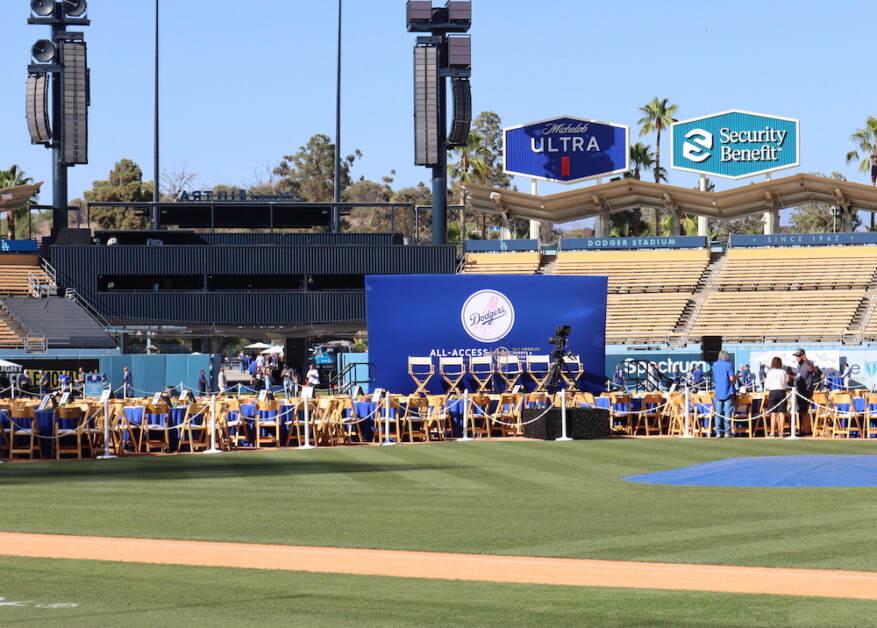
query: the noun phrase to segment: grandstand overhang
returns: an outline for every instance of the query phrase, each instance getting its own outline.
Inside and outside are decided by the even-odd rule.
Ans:
[[[32,197],[39,193],[42,182],[37,182],[39,183],[23,185],[0,189],[0,211],[5,211],[14,210],[24,206]]]
[[[860,210],[877,212],[877,187],[804,174],[750,184],[719,192],[708,192],[633,179],[624,179],[547,196],[540,196],[464,182],[468,205],[474,210],[495,213],[502,213],[527,219],[561,223],[644,207],[657,207],[715,219],[733,219],[767,211],[790,208],[809,202],[819,202],[842,206],[847,210]]]

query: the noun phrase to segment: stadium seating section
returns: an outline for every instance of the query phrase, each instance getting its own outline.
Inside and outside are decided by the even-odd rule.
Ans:
[[[35,278],[44,285],[52,282],[42,269],[36,255],[11,255],[9,256],[0,256],[0,302],[6,297],[27,297],[31,295],[31,278]],[[5,303],[0,303],[0,348],[20,348],[25,345],[27,333],[12,317]]]
[[[463,272],[574,275],[608,276],[607,321],[607,344],[647,342],[686,343],[705,335],[718,335],[731,342],[815,342],[864,341],[877,339],[877,257],[877,247],[863,246],[830,247],[740,248],[718,254],[703,250],[559,251],[556,257],[540,257],[538,253],[480,253],[467,255]]]
[[[468,253],[463,270],[464,273],[488,274],[534,274],[538,271],[541,261],[540,252],[527,252],[477,253]]]

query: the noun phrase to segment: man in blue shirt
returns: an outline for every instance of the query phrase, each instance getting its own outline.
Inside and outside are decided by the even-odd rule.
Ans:
[[[730,356],[727,351],[723,350],[718,353],[718,359],[712,366],[713,379],[715,388],[714,405],[716,417],[716,437],[721,438],[730,438],[732,434],[731,425],[731,419],[734,409],[734,403],[736,392],[734,383],[736,378],[734,366],[730,361]]]

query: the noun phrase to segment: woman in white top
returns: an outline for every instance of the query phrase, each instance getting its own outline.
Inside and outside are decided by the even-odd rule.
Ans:
[[[771,423],[770,432],[766,437],[782,437],[784,432],[787,392],[788,376],[780,357],[774,357],[771,362],[770,369],[765,376],[765,388],[768,392],[767,403],[765,410],[770,409],[771,415]]]

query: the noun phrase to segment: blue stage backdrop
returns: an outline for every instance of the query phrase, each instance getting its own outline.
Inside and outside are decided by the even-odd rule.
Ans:
[[[366,297],[370,361],[376,365],[376,385],[392,392],[411,393],[416,387],[408,372],[408,356],[431,357],[438,373],[439,357],[468,357],[486,355],[502,347],[518,355],[523,367],[527,354],[548,355],[553,348],[548,341],[559,325],[569,325],[568,350],[580,357],[586,373],[580,381],[580,388],[594,392],[602,391],[605,383],[605,332],[607,281],[605,277],[575,276],[466,275],[377,275],[366,277]],[[430,392],[444,392],[441,379],[437,373],[429,385]]]

